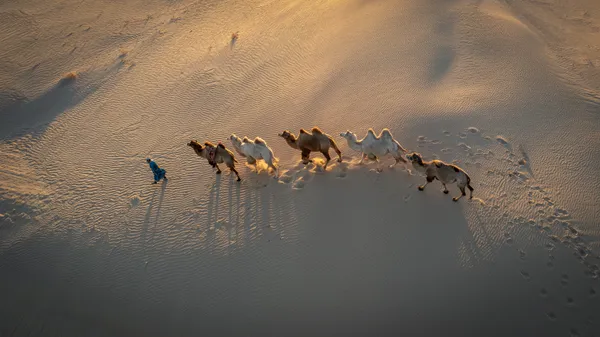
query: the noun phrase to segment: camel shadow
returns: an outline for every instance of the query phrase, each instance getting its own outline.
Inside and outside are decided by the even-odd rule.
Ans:
[[[215,176],[215,181],[212,185],[209,191],[209,200],[207,206],[207,229],[206,227],[207,238],[214,239],[215,233],[214,229],[214,225],[218,217],[219,208],[220,200],[220,196],[221,180],[222,174],[220,174]]]

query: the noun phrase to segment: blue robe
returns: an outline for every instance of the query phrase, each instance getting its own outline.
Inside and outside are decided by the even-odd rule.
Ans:
[[[166,170],[159,168],[157,164],[153,161],[150,161],[149,165],[154,175],[154,180],[157,182],[161,180],[166,174]]]

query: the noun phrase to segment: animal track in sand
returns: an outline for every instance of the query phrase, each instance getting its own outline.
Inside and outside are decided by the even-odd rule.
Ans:
[[[468,145],[462,142],[460,144],[459,142],[457,146],[465,151],[467,151],[471,150],[471,147]]]
[[[512,245],[513,241],[512,237],[511,237],[510,233],[506,232],[504,234],[505,239],[505,243],[509,245]]]
[[[555,313],[551,311],[549,312],[547,312],[546,315],[549,319],[553,321],[557,319],[557,317]]]
[[[510,149],[510,144],[506,138],[500,135],[499,134],[496,138],[497,142],[506,147]]]
[[[522,270],[520,271],[522,272],[520,272],[523,278],[528,281],[532,278],[531,277],[529,273],[529,272]]]
[[[526,260],[526,255],[525,251],[524,251],[520,249],[519,250],[519,255],[521,260]]]
[[[548,293],[548,291],[544,288],[543,287],[540,291],[540,295],[543,297],[547,297]]]

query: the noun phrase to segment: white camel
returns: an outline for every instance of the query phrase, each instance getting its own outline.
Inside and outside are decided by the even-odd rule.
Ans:
[[[340,136],[346,139],[349,146],[353,150],[361,152],[361,159],[359,163],[361,165],[366,157],[377,162],[379,165],[379,158],[389,154],[393,156],[396,162],[389,167],[392,168],[401,161],[406,165],[409,163],[404,159],[404,155],[408,151],[402,147],[399,142],[394,139],[389,129],[385,128],[382,131],[379,136],[376,136],[373,129],[369,128],[365,137],[361,140],[357,140],[357,135],[350,131],[346,131],[345,133],[340,133]],[[381,170],[378,166],[378,170],[381,171]]]
[[[257,163],[256,161],[260,159],[264,160],[268,166],[268,168],[272,168],[275,174],[274,178],[279,178],[278,160],[274,155],[272,150],[263,139],[256,137],[253,141],[245,137],[241,139],[234,134],[231,134],[230,140],[235,150],[242,156],[246,158],[248,164],[254,165],[258,173]]]

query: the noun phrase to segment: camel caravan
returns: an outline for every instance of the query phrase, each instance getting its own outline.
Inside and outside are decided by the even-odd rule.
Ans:
[[[426,180],[425,184],[418,186],[418,190],[423,191],[426,185],[438,179],[444,188],[443,193],[448,194],[447,184],[456,183],[462,195],[453,198],[454,202],[460,200],[466,193],[467,187],[470,192],[469,198],[472,199],[473,189],[469,175],[459,167],[439,160],[425,161],[420,154],[415,152],[409,153],[393,136],[389,129],[385,128],[377,136],[373,129],[369,128],[364,138],[359,140],[356,134],[348,130],[339,134],[341,138],[345,139],[350,149],[360,153],[360,165],[366,159],[377,162],[377,172],[382,172],[380,159],[390,154],[396,162],[388,167],[392,168],[401,162],[410,174],[409,164],[416,171],[424,175]],[[325,133],[319,127],[313,127],[310,132],[301,128],[297,137],[288,129],[279,134],[289,146],[301,152],[301,160],[304,166],[314,161],[310,158],[311,152],[319,152],[326,158],[322,169],[326,170],[331,158],[329,153],[331,148],[337,155],[337,161],[342,163],[342,154],[333,137]],[[229,139],[235,152],[240,156],[246,159],[246,163],[254,166],[258,174],[258,160],[266,162],[268,174],[273,173],[274,178],[279,178],[279,161],[275,156],[272,150],[262,138],[256,137],[252,140],[247,137],[240,138],[235,134],[231,134]],[[216,170],[216,174],[222,174],[218,164],[224,164],[237,176],[237,181],[242,181],[235,167],[237,161],[233,152],[220,142],[216,145],[208,141],[201,144],[195,140],[191,140],[187,145],[191,147],[198,156],[205,159]],[[166,180],[166,171],[148,158],[156,183],[161,179]],[[156,175],[161,169],[162,175]]]

